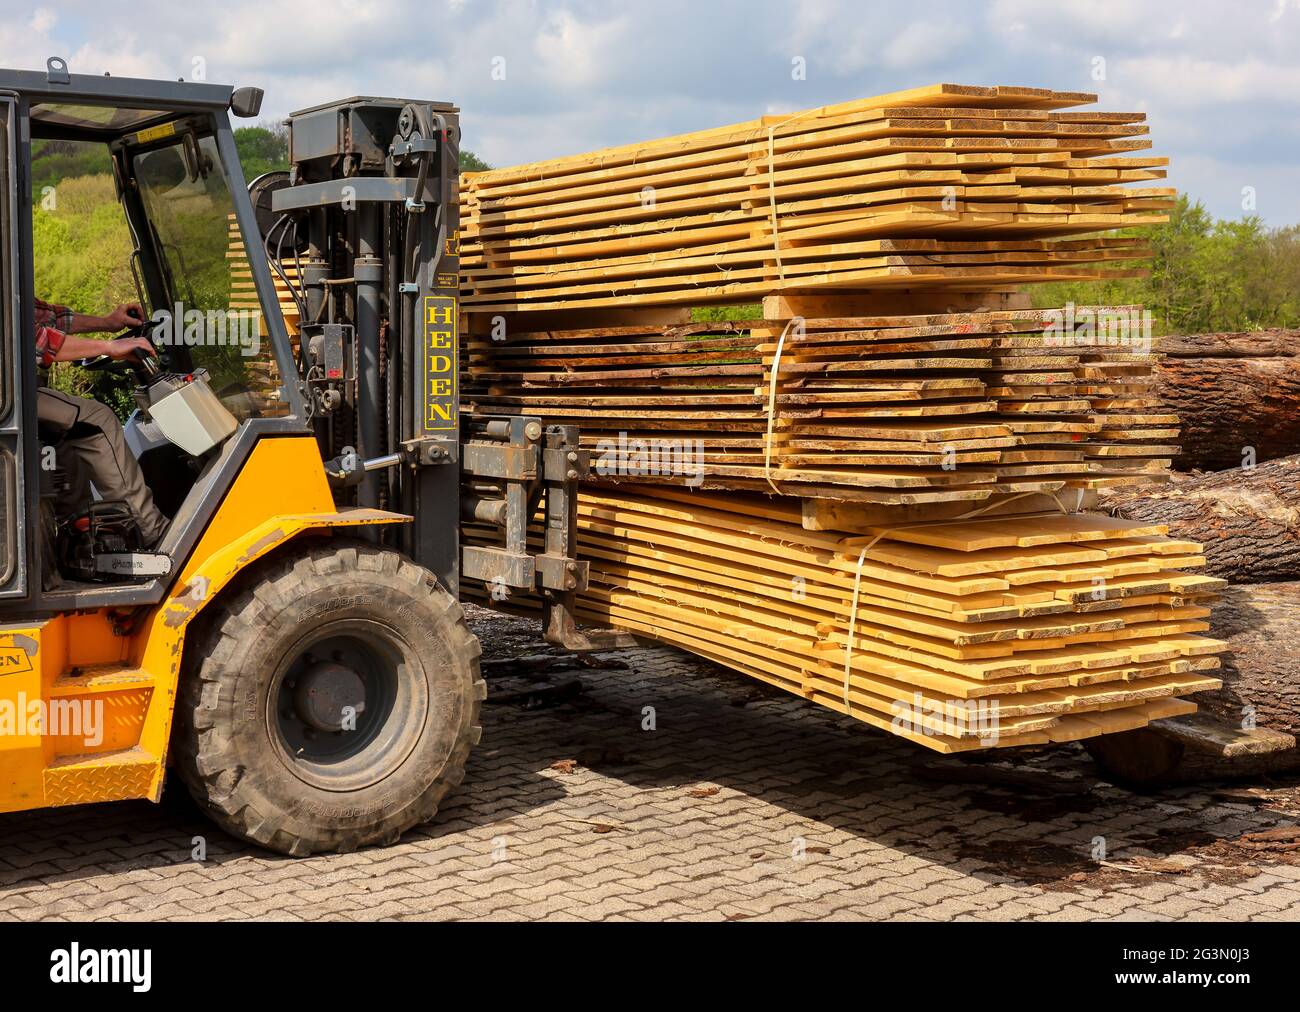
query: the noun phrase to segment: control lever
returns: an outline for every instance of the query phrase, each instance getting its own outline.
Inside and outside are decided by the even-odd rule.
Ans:
[[[136,356],[131,363],[143,385],[147,385],[163,373],[156,354],[152,356]]]
[[[116,340],[128,337],[144,337],[154,349],[154,354],[150,355],[134,354],[126,359],[115,359],[106,354],[76,360],[75,364],[90,371],[129,370],[134,373],[137,383],[143,387],[147,387],[162,374],[159,354],[151,339],[146,333],[146,323],[142,322],[121,332],[112,339]]]

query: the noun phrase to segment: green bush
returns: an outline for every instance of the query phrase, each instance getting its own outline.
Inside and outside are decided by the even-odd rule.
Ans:
[[[1053,307],[1072,301],[1078,304],[1141,304],[1150,310],[1158,333],[1202,333],[1300,326],[1300,225],[1269,229],[1258,217],[1250,216],[1237,220],[1215,220],[1200,203],[1181,195],[1166,224],[1116,233],[1148,237],[1153,248],[1149,277],[1032,286],[1030,290],[1036,307]]]
[[[259,176],[272,170],[288,170],[288,128],[282,123],[267,124],[234,128],[233,134],[245,180],[250,183]]]

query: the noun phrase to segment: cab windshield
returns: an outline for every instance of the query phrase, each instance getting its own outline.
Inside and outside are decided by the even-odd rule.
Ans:
[[[279,398],[280,382],[235,219],[230,183],[214,137],[184,132],[171,143],[134,153],[132,167],[152,236],[138,236],[142,245],[152,243],[160,262],[167,304],[151,306],[155,319],[164,319],[153,335],[160,348],[175,347],[174,359],[188,369],[207,369],[212,386],[229,409],[241,418],[285,413]]]

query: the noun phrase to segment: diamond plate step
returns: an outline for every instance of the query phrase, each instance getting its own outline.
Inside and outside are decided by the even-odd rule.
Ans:
[[[57,758],[44,772],[44,789],[47,806],[57,806],[151,797],[154,780],[161,767],[160,758],[141,748],[136,747],[107,753]]]
[[[47,733],[52,744],[52,755],[60,758],[81,756],[90,754],[108,755],[132,748],[140,742],[156,684],[153,675],[141,669],[117,664],[72,668],[60,675],[46,692],[53,723],[56,713],[62,717],[61,726],[55,725]],[[91,707],[100,733],[92,741],[87,735]]]

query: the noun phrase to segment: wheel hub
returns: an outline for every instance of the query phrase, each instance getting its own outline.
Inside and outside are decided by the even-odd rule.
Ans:
[[[333,661],[318,661],[310,666],[297,678],[294,693],[295,710],[299,718],[310,727],[323,732],[339,732],[346,728],[356,730],[359,716],[365,711],[366,689],[362,677],[350,667]]]
[[[329,790],[346,790],[380,781],[405,760],[411,722],[423,723],[428,696],[420,691],[423,683],[410,678],[405,643],[395,638],[385,624],[364,618],[334,621],[321,630],[306,635],[286,653],[267,699],[268,726],[288,768],[302,781]]]

